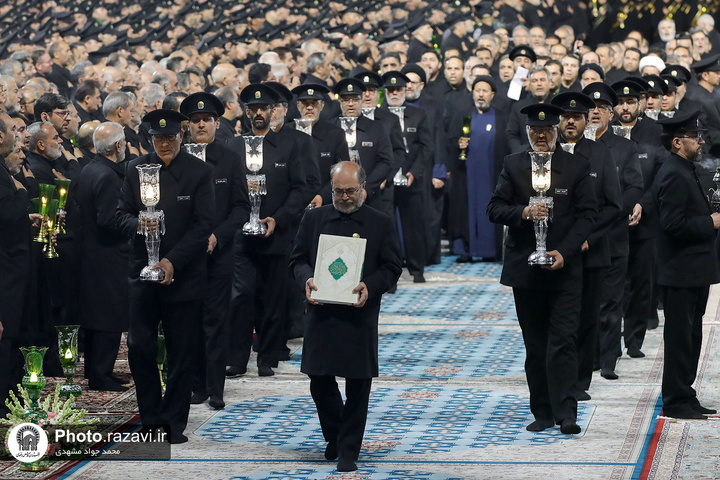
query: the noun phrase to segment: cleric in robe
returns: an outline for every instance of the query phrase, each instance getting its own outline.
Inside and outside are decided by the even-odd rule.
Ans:
[[[488,219],[485,210],[494,190],[504,157],[505,133],[507,120],[505,113],[497,110],[491,105],[496,92],[496,85],[490,76],[478,76],[473,83],[472,93],[474,106],[457,113],[450,124],[447,165],[451,173],[450,206],[450,231],[454,254],[459,254],[458,261],[463,262],[471,261],[475,256],[485,259],[495,259],[501,255],[502,227],[494,224]],[[472,119],[469,139],[462,134],[463,118],[469,115]],[[467,161],[460,158],[462,148],[466,148]]]

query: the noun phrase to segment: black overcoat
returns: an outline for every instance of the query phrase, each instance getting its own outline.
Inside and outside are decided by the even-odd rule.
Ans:
[[[127,238],[117,225],[116,212],[120,192],[124,177],[124,170],[122,166],[101,155],[97,155],[82,171],[77,186],[77,197],[83,234],[81,252],[80,296],[81,307],[79,314],[82,327],[93,330],[111,332],[123,332],[128,330],[128,298],[129,244]]]
[[[356,212],[349,215],[341,214],[331,204],[307,212],[301,222],[290,259],[290,263],[296,279],[304,287],[306,280],[313,276],[320,234],[351,236],[356,233],[367,241],[362,280],[368,287],[368,300],[362,308],[340,305],[309,306],[309,317],[305,331],[301,371],[309,375],[330,375],[348,378],[368,378],[378,376],[378,319],[382,295],[396,283],[402,271],[399,242],[393,221],[385,214],[365,205]]]

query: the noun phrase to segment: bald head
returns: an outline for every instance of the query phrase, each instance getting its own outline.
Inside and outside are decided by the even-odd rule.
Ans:
[[[97,127],[93,135],[93,141],[96,153],[104,156],[118,163],[124,161],[125,157],[125,148],[126,146],[123,126],[115,122],[104,122]]]
[[[214,84],[219,87],[231,87],[234,91],[238,91],[240,83],[236,67],[229,63],[220,63],[212,70],[211,77]]]
[[[333,197],[333,204],[336,209],[342,213],[346,214],[350,214],[356,211],[363,205],[365,197],[364,193],[366,173],[360,165],[353,162],[345,161],[336,163],[331,169],[331,173]]]
[[[96,120],[92,120],[81,125],[78,132],[77,137],[78,145],[83,148],[89,149],[92,153],[96,153],[94,146],[93,139],[93,135],[95,131],[101,123],[100,121]]]

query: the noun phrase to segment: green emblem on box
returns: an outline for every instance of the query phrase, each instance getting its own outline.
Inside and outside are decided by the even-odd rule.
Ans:
[[[328,269],[330,273],[335,280],[339,279],[349,271],[345,263],[341,258],[337,258],[336,260],[329,265]]]

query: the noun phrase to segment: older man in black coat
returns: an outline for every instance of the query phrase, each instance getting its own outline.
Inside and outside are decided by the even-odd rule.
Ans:
[[[701,158],[704,142],[699,122],[700,110],[658,121],[663,127],[663,144],[670,154],[665,160],[655,179],[655,197],[658,208],[659,233],[657,238],[658,254],[658,284],[664,286],[663,294],[665,321],[664,331],[665,353],[662,389],[664,415],[676,418],[703,419],[705,414],[713,414],[717,411],[701,406],[692,385],[695,380],[702,343],[702,318],[705,312],[710,285],[720,282],[716,245],[717,231],[720,227],[720,214],[713,211],[700,185],[695,164]]]
[[[367,415],[372,378],[378,376],[378,320],[382,295],[396,283],[402,271],[399,244],[392,219],[376,210],[364,205],[365,174],[361,167],[351,162],[340,162],[333,167],[333,204],[309,211],[302,220],[291,256],[291,264],[297,281],[305,286],[307,300],[312,304],[306,329],[301,368],[311,379],[311,393],[316,405],[324,437],[328,444],[324,455],[329,461],[339,457],[338,471],[353,471],[360,451]],[[311,298],[311,291],[317,289],[313,280],[320,234],[343,236],[359,236],[367,239],[362,278],[353,292],[358,294],[358,301],[353,305],[323,305]],[[335,379],[336,375],[345,378],[347,399],[344,405]]]
[[[171,443],[182,443],[188,440],[183,434],[189,414],[196,333],[202,318],[202,302],[207,286],[207,245],[214,225],[215,201],[213,192],[212,167],[181,149],[181,122],[188,118],[176,111],[160,109],[147,114],[142,120],[149,123],[155,152],[132,161],[121,190],[117,214],[119,224],[125,234],[132,239],[130,271],[130,324],[128,342],[130,367],[136,383],[138,404],[143,425],[169,425]],[[138,234],[139,214],[145,208],[141,200],[137,165],[160,164],[160,198],[157,208],[165,214],[165,234],[161,236],[159,262],[149,267],[163,270],[164,278],[160,283],[140,280],[140,272],[148,261],[145,237]],[[163,397],[157,367],[157,334],[160,321],[163,326],[167,348],[168,376],[166,392]],[[145,222],[139,226],[152,230],[153,223]]]
[[[540,152],[554,152],[551,161],[551,180],[547,195],[553,198],[554,212],[547,231],[547,256],[553,259],[551,265],[529,265],[528,258],[537,246],[533,220],[547,219],[549,212],[544,204],[529,205],[531,196],[535,196],[531,180],[531,160],[529,151],[507,156],[496,189],[486,209],[491,221],[509,226],[501,283],[512,287],[518,316],[527,352],[525,365],[530,395],[530,408],[536,420],[526,427],[530,431],[541,431],[560,423],[563,434],[577,434],[581,428],[576,424],[577,400],[574,396],[578,361],[575,341],[580,319],[582,284],[582,262],[579,254],[583,243],[591,235],[598,206],[590,175],[590,165],[587,160],[564,151],[556,144],[559,116],[564,110],[554,105],[535,104],[525,107],[521,113],[527,114],[530,127],[528,137],[534,150]]]
[[[116,213],[120,190],[125,176],[125,171],[121,164],[125,160],[126,143],[122,124],[107,122],[99,126],[94,133],[95,158],[81,171],[77,186],[77,198],[80,209],[83,238],[81,254],[80,301],[83,307],[80,311],[80,320],[85,332],[85,376],[89,382],[89,388],[94,390],[127,391],[112,375],[122,333],[128,330],[128,270],[129,249],[127,238],[117,226]]]
[[[30,204],[27,191],[23,185],[12,176],[20,172],[20,161],[13,162],[9,157],[13,151],[15,136],[10,129],[13,125],[10,118],[3,113],[0,117],[0,272],[0,354],[0,418],[7,413],[5,403],[9,390],[17,384],[21,376],[19,353],[18,349],[22,325],[26,318],[26,304],[30,274],[30,223],[28,215]]]

